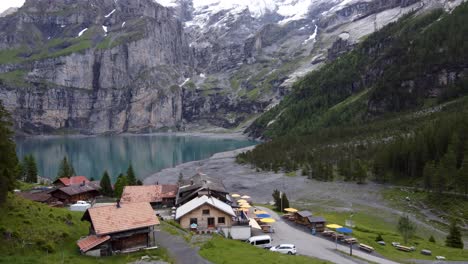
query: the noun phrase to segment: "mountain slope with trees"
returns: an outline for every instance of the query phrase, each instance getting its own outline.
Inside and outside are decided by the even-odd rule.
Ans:
[[[252,151],[239,155],[237,161],[252,163],[260,169],[287,172],[300,170],[304,176],[320,180],[342,179],[364,183],[369,179],[385,182],[414,185],[439,193],[453,192],[465,193],[468,188],[467,164],[468,100],[465,96],[468,91],[468,57],[465,51],[468,46],[468,4],[464,3],[451,13],[446,13],[441,10],[421,15],[413,13],[371,35],[352,51],[303,78],[294,85],[294,90],[285,100],[258,119],[248,130],[253,136],[260,136],[272,140],[258,146]]]
[[[450,100],[468,92],[468,69],[466,49],[468,45],[466,37],[468,33],[468,4],[465,3],[449,14],[439,10],[427,14],[419,15],[412,13],[372,34],[355,49],[295,83],[291,94],[277,106],[258,119],[248,130],[251,135],[272,138],[287,135],[304,135],[321,128],[347,124],[362,124],[392,113],[417,110],[425,106],[434,105]]]

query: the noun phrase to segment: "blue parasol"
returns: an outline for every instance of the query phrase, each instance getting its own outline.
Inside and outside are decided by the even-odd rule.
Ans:
[[[352,233],[352,229],[345,227],[340,227],[342,228],[337,228],[336,231],[338,232],[347,234]]]
[[[257,214],[256,217],[261,218],[271,218],[271,215],[267,214]]]

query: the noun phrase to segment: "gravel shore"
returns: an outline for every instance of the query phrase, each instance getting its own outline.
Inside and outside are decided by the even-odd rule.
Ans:
[[[379,185],[375,184],[358,185],[354,183],[336,182],[321,182],[308,179],[302,176],[287,177],[284,173],[262,172],[257,171],[249,165],[240,165],[235,162],[235,156],[242,152],[252,149],[253,147],[239,149],[215,154],[208,159],[181,164],[173,168],[165,169],[148,177],[144,181],[145,184],[166,183],[175,183],[181,173],[186,177],[190,177],[199,172],[201,172],[217,178],[222,179],[228,191],[232,193],[248,194],[257,203],[266,203],[272,200],[272,191],[276,189],[286,192],[290,200],[297,200],[333,201],[341,203],[342,210],[346,210],[354,205],[352,203],[374,206],[379,203],[380,199],[379,191],[383,188]]]

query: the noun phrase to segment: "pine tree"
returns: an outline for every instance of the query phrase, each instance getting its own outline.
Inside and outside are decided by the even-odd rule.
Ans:
[[[356,180],[358,184],[362,184],[366,182],[367,176],[367,171],[362,162],[358,160],[356,163],[354,173],[354,177]]]
[[[178,179],[178,183],[181,183],[183,179],[184,176],[182,172],[180,172],[179,175]]]
[[[428,241],[432,243],[436,243],[435,238],[434,239],[433,235],[431,235],[428,240]]]
[[[103,174],[100,181],[101,193],[105,196],[112,197],[113,195],[113,191],[109,174],[108,173],[106,169]]]
[[[277,211],[281,210],[281,204],[280,199],[281,201],[280,193],[276,188],[273,192],[272,196],[273,198],[274,204]]]
[[[16,154],[16,146],[13,140],[13,132],[11,128],[12,124],[10,115],[3,106],[0,100],[0,205],[6,201],[8,191],[13,191],[16,181],[16,177],[18,173],[17,168],[18,160]]]
[[[423,174],[424,188],[428,190],[432,189],[433,185],[432,179],[433,180],[435,176],[435,164],[432,160],[431,162],[426,163],[423,170]]]
[[[433,190],[435,190],[439,195],[443,192],[445,191],[446,185],[446,179],[444,175],[443,174],[443,168],[438,164],[434,167],[434,171],[433,178],[431,181],[433,186]]]
[[[446,241],[445,243],[447,247],[457,248],[461,248],[461,250],[464,246],[461,236],[460,230],[459,229],[455,221],[454,220],[451,224],[448,236],[447,235]]]
[[[280,208],[280,210],[282,209],[283,211],[286,207],[287,209],[290,205],[289,206],[289,201],[285,193],[283,192],[281,197],[281,201],[280,201],[282,204]]]
[[[468,194],[468,153],[465,153],[463,161],[460,169],[459,169],[456,181],[456,185],[461,193]]]
[[[413,236],[416,230],[416,226],[412,223],[408,216],[404,216],[400,217],[397,228],[398,232],[403,236],[404,242],[406,244],[407,244],[409,239]]]
[[[444,178],[445,185],[448,186],[453,186],[456,178],[457,176],[457,163],[453,145],[449,145],[448,148],[447,152],[443,157],[441,161],[441,174],[440,176]]]
[[[128,185],[128,181],[126,176],[122,174],[121,173],[118,177],[114,186],[114,193],[115,197],[120,198],[122,194],[124,187]]]
[[[127,184],[131,186],[135,185],[137,184],[137,180],[131,163],[130,162],[129,168],[128,166],[126,177],[127,175]]]
[[[57,176],[57,180],[59,178],[70,178],[70,177],[75,175],[75,172],[72,164],[68,162],[68,160],[66,156],[62,159],[62,160],[60,164],[59,169]]]
[[[31,155],[30,154],[26,160],[25,158],[26,164],[26,182],[33,183],[37,183],[38,170],[37,167],[34,157]]]

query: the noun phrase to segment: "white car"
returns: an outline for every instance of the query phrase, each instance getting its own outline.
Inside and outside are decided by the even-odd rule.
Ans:
[[[294,255],[297,253],[295,245],[291,244],[281,244],[270,248],[270,252],[271,251],[277,252],[285,254]]]

